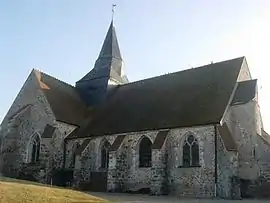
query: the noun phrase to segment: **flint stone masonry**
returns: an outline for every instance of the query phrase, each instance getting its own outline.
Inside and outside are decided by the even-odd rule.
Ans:
[[[210,197],[214,195],[214,126],[204,126],[202,127],[192,128],[172,129],[169,133],[161,150],[152,150],[152,167],[148,168],[139,168],[139,144],[141,139],[145,136],[149,138],[153,143],[157,135],[158,131],[149,131],[137,133],[127,133],[120,147],[117,151],[111,151],[109,156],[108,183],[108,191],[119,192],[135,192],[139,190],[148,188],[152,194],[164,194],[169,193],[181,196],[191,196]],[[80,177],[84,180],[89,181],[89,173],[84,173],[87,171],[98,171],[100,164],[99,158],[100,156],[100,145],[102,138],[92,138],[88,146],[82,153],[80,160],[81,164]],[[200,166],[192,168],[181,168],[182,162],[182,143],[185,136],[192,134],[198,139],[200,154]],[[117,135],[104,137],[113,143]],[[88,155],[87,159],[84,155]]]
[[[227,113],[225,120],[233,136],[235,143],[236,141],[237,150],[239,154],[238,160],[239,162],[239,177],[245,179],[251,179],[256,180],[259,176],[259,171],[258,164],[253,154],[256,146],[257,138],[258,138],[256,130],[256,125],[255,116],[250,116],[255,114],[255,102],[253,101],[248,102],[248,103],[241,105],[232,106]]]
[[[239,185],[233,182],[233,178],[239,174],[237,174],[238,166],[238,155],[237,151],[228,151],[225,147],[224,143],[220,136],[218,131],[217,142],[217,150],[218,148],[217,157],[217,193],[219,197],[226,198],[236,198],[236,199],[240,198],[239,194],[234,194],[234,190],[235,190],[239,189]]]
[[[53,164],[54,168],[61,168],[63,164],[63,160],[64,144],[64,140],[74,129],[75,131],[76,126],[71,125],[60,122],[56,122],[56,126],[55,124],[56,130],[53,137],[51,141],[52,146],[54,149],[52,150]],[[70,159],[68,160],[71,160],[71,156]],[[69,148],[68,151],[69,153]]]
[[[154,149],[152,151],[152,159],[151,178],[151,194],[155,195],[159,195],[168,194],[168,188],[167,169],[167,164],[166,166],[167,159],[167,155],[165,147],[164,148],[160,150]]]
[[[109,158],[109,166],[108,170],[101,168],[101,151],[102,143],[107,139],[112,146],[118,135],[90,138],[89,143],[81,153],[76,155],[75,165],[73,165],[73,156],[77,148],[83,143],[84,139],[68,140],[66,144],[65,167],[74,171],[74,177],[73,186],[79,188],[82,183],[91,183],[91,172],[107,172],[107,190],[113,192],[135,192],[147,188],[153,195],[169,194],[178,196],[203,197],[215,197],[215,162],[214,125],[197,127],[170,129],[161,149],[152,149],[152,168],[139,168],[139,142],[145,135],[154,143],[159,130],[120,134],[125,136],[120,145],[116,151],[110,151]],[[2,151],[12,151],[12,153],[6,153],[1,158],[5,166],[3,173],[16,178],[20,172],[31,174],[41,182],[48,182],[52,176],[53,171],[62,167],[64,155],[64,139],[77,127],[75,126],[55,121],[47,102],[38,89],[36,95],[40,95],[20,114],[14,117],[7,127],[2,129]],[[266,171],[268,156],[263,156],[270,151],[267,142],[260,137],[249,138],[259,132],[261,122],[258,118],[259,112],[257,104],[253,101],[243,105],[230,107],[225,118],[237,144],[239,153],[227,151],[219,134],[218,136],[217,153],[218,174],[217,181],[217,195],[226,198],[234,198],[239,195],[239,182],[233,180],[236,176],[244,177],[238,173],[243,167],[241,160],[252,160],[248,163],[254,163],[251,147],[256,143],[256,156],[260,161],[260,171]],[[47,123],[56,128],[52,138],[41,138],[41,145],[40,162],[38,166],[30,167],[26,164],[27,150],[27,144],[34,133],[42,134]],[[200,167],[182,168],[182,147],[184,137],[190,134],[194,135],[199,142],[200,162]],[[247,115],[257,111],[256,119]],[[253,174],[252,170],[244,173],[247,176]],[[17,149],[13,146],[24,146]],[[16,160],[10,163],[9,159]],[[30,88],[29,92],[35,91]],[[13,110],[9,115],[14,114]]]
[[[19,93],[7,114],[2,122],[0,135],[1,143],[0,166],[0,170],[4,175],[16,178],[18,177],[31,175],[35,179],[41,182],[47,182],[51,177],[52,171],[56,168],[60,168],[63,160],[63,144],[65,136],[75,129],[75,126],[59,122],[56,121],[49,104],[41,91],[34,71],[32,71]],[[30,137],[36,134],[42,139],[40,141],[41,148],[40,149],[39,163],[30,166],[28,162],[28,144],[31,138]],[[56,127],[56,129],[52,138],[41,138],[43,132],[47,124]]]
[[[133,192],[137,191],[141,189],[150,188],[151,184],[151,168],[139,168],[139,145],[141,140],[144,136],[148,137],[151,141],[153,143],[156,136],[158,132],[156,131],[149,132],[131,133],[126,135],[120,148],[117,152],[110,152],[110,158],[108,176],[108,191],[117,191],[119,190],[124,192],[128,191]],[[116,183],[120,183],[117,185]]]
[[[169,189],[170,193],[179,196],[207,197],[211,197],[214,196],[214,130],[214,126],[202,126],[204,127],[187,128],[171,130],[167,140],[168,159],[167,161]],[[182,144],[184,140],[185,136],[190,134],[194,135],[198,141],[200,158],[199,156],[199,167],[194,167],[188,168],[182,167]]]
[[[247,103],[239,105],[228,104],[221,123],[226,123],[232,136],[230,140],[236,147],[236,151],[228,151],[226,141],[216,130],[216,124],[189,127],[143,131],[93,137],[82,136],[87,138],[65,139],[78,127],[67,123],[57,121],[46,98],[40,88],[49,88],[37,79],[36,71],[32,71],[4,119],[0,130],[0,174],[16,178],[29,179],[44,183],[49,183],[58,178],[54,174],[59,171],[73,175],[71,186],[80,189],[92,189],[101,184],[102,191],[117,192],[145,192],[155,195],[162,195],[166,194],[184,197],[198,197],[205,198],[214,197],[231,198],[238,199],[247,194],[258,194],[265,185],[270,182],[270,136],[264,131],[258,101],[258,95]],[[187,135],[193,135],[197,140],[199,148],[199,166],[183,167],[183,144]],[[39,162],[29,163],[29,143],[33,135],[41,136],[47,124],[56,129],[51,136],[40,137],[40,151]],[[139,167],[139,150],[140,142],[145,137],[149,138],[153,144],[150,167]],[[101,168],[101,149],[106,140],[112,147],[109,151],[109,168]],[[251,76],[245,61],[240,71],[237,81],[251,80]],[[167,130],[166,136],[158,133]],[[88,143],[81,149],[83,143]],[[64,179],[64,183],[71,181]]]
[[[19,93],[16,98],[10,109],[4,119],[1,126],[2,128],[0,133],[1,145],[1,152],[2,156],[0,156],[1,161],[0,162],[0,170],[5,175],[14,177],[18,176],[25,163],[27,159],[27,149],[28,143],[31,137],[36,132],[39,136],[43,131],[47,123],[53,125],[54,121],[54,116],[46,99],[38,87],[38,83],[36,79],[35,73],[32,71]],[[47,156],[46,143],[41,140],[41,151],[40,156],[41,166],[45,164]],[[19,110],[26,106],[30,106],[21,111]],[[14,160],[11,163],[10,160]]]

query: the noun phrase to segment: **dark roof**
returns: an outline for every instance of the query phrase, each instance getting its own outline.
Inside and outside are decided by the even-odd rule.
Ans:
[[[92,110],[90,121],[86,127],[78,132],[76,136],[80,137],[89,136],[107,135],[128,132],[134,132],[146,130],[163,129],[178,127],[184,127],[219,123],[228,104],[231,95],[235,86],[244,58],[244,57],[234,59],[178,72],[118,86],[114,94],[104,103]]]
[[[152,146],[153,149],[161,149],[163,146],[169,132],[169,130],[161,130],[163,131],[159,131],[154,142]]]
[[[113,57],[121,59],[122,58],[121,55],[119,46],[116,33],[115,28],[113,24],[113,21],[111,21],[111,23],[106,35],[101,51],[99,57],[113,56]]]
[[[232,105],[243,104],[248,102],[255,98],[256,94],[256,90],[257,80],[248,80],[246,81],[242,81],[238,83],[237,89],[234,97],[232,103]]]
[[[118,42],[114,26],[112,21],[108,30],[103,44],[100,53],[93,69],[88,73],[80,80],[77,82],[91,80],[99,78],[106,77],[109,79],[109,77],[113,78],[122,83],[126,82],[125,81],[121,76],[122,63],[122,59]]]
[[[257,134],[258,136],[262,138],[267,145],[270,145],[270,135],[263,129],[261,129],[262,131],[261,135]]]
[[[94,68],[78,81],[76,83],[76,87],[82,99],[86,102],[88,106],[95,106],[105,100],[108,88],[108,82],[111,78],[116,84],[123,84],[128,82],[127,77],[122,75],[122,69],[123,63],[116,35],[115,29],[113,25],[113,21],[112,21],[108,31],[100,53],[98,58],[95,63]]]
[[[117,151],[121,145],[125,137],[125,135],[118,135],[110,148],[110,151]]]
[[[54,133],[56,128],[48,124],[46,125],[41,137],[44,138],[52,138],[52,137]]]
[[[227,123],[225,123],[221,126],[219,126],[217,127],[221,137],[227,150],[230,151],[235,151],[237,150],[236,145],[234,141],[231,133],[228,127]]]
[[[57,79],[39,71],[35,70],[36,75],[39,82],[40,87],[46,97],[55,116],[56,120],[75,125],[80,125],[82,121],[87,115],[88,110],[84,102],[80,98],[74,87]]]
[[[85,139],[81,145],[77,147],[76,152],[75,150],[76,155],[81,155],[81,154],[85,149],[88,145],[90,143],[91,139]]]

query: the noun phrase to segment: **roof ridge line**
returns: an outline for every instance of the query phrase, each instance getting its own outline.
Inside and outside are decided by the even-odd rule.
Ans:
[[[72,87],[74,88],[76,87],[64,81],[57,78],[42,71],[35,69],[33,70],[40,73],[41,73],[56,80],[67,85]]]
[[[212,63],[205,65],[200,66],[193,68],[186,69],[174,72],[160,75],[152,77],[139,80],[127,83],[117,85],[120,86],[125,86],[130,84],[134,84],[142,82],[153,79],[168,75],[172,75],[177,74],[181,72],[185,72],[190,71],[201,68],[206,68],[207,66],[214,65],[221,63],[228,62],[234,60],[240,59],[241,58],[245,58],[245,56],[241,56],[243,57],[232,58],[234,59],[229,59],[224,61],[220,61],[218,62]]]

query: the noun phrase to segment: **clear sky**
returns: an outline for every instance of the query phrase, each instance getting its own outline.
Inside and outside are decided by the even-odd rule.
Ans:
[[[270,56],[270,0],[145,0],[138,0],[134,1],[128,0],[0,0],[0,88],[1,93],[0,108],[0,121],[3,118],[28,75],[33,68],[39,69],[69,83],[73,84],[92,68],[99,52],[111,19],[111,7],[113,3],[117,4],[115,15],[115,25],[122,54],[125,64],[126,73],[131,81],[159,75],[202,65],[246,55],[253,77],[259,79],[259,89],[260,102],[265,128],[270,132],[270,88],[269,65],[268,60]]]

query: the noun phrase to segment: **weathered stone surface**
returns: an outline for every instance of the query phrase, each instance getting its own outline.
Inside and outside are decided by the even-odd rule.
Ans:
[[[159,139],[158,147],[153,147],[151,155],[151,167],[139,167],[139,148],[141,140],[146,137],[154,143],[160,130],[135,132],[86,138],[90,141],[84,142],[84,139],[65,140],[67,136],[76,129],[76,126],[56,121],[49,104],[41,91],[34,72],[32,72],[8,112],[1,125],[0,138],[1,149],[0,158],[0,173],[9,177],[33,179],[43,183],[54,183],[58,177],[54,176],[55,172],[60,170],[72,172],[73,178],[71,185],[76,188],[91,189],[99,188],[112,192],[148,192],[153,195],[169,194],[184,197],[211,197],[218,196],[224,198],[233,198],[238,199],[245,193],[258,194],[258,188],[265,188],[270,181],[270,143],[265,138],[262,130],[263,126],[257,97],[245,104],[229,106],[222,121],[227,123],[238,151],[227,151],[222,138],[215,129],[215,125],[197,126],[184,128],[164,129],[169,131],[163,139]],[[184,140],[188,135],[192,135],[196,138],[199,148],[199,165],[188,167],[183,166],[183,148]],[[29,163],[29,143],[33,135],[41,136],[47,123],[55,128],[54,134],[47,138],[40,138],[40,152],[39,161],[35,163]],[[103,144],[107,141],[112,145],[116,140],[120,136],[113,150],[109,150],[109,163],[108,168],[101,168],[101,152]],[[250,73],[245,63],[239,74],[238,81],[250,79]],[[83,143],[87,143],[80,152],[76,153],[78,149]]]
[[[238,187],[240,186],[235,183],[234,183],[232,179],[239,174],[237,174],[238,166],[238,153],[235,151],[227,151],[224,144],[223,140],[222,140],[220,135],[218,133],[217,140],[217,150],[218,148],[217,155],[217,196],[225,198],[236,198],[236,194],[234,194],[234,188]]]
[[[175,195],[180,196],[184,196],[209,197],[214,196],[214,126],[204,126],[202,127],[190,128],[178,129],[172,130],[169,135],[167,143],[168,155],[168,164],[167,162],[168,171],[169,191]],[[183,151],[182,147],[185,136],[191,135],[190,134],[194,135],[197,140],[198,140],[200,157],[199,163],[200,167],[182,168],[182,155]]]
[[[47,124],[54,125],[55,121],[54,116],[52,112],[46,99],[39,88],[34,71],[32,71],[4,119],[1,126],[1,131],[0,135],[1,143],[0,168],[2,168],[3,174],[16,177],[22,169],[23,164],[27,162],[27,149],[30,138],[35,132],[39,135],[42,133],[46,125]],[[40,161],[42,166],[46,161],[47,157],[47,144],[49,143],[42,139],[41,140],[41,144]],[[26,106],[30,106],[22,111],[19,110]]]

